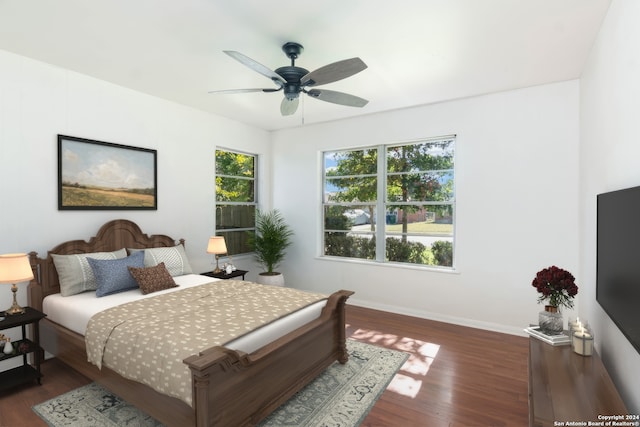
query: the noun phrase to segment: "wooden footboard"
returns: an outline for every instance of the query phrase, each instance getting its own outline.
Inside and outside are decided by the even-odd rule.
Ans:
[[[284,402],[336,360],[345,363],[347,359],[345,336],[345,304],[352,291],[339,291],[331,295],[320,317],[250,354],[246,354],[218,346],[203,351],[184,360],[192,372],[193,408],[179,399],[160,394],[147,386],[124,378],[107,368],[99,369],[87,361],[84,337],[45,318],[40,323],[41,344],[44,349],[64,362],[168,426],[214,426],[233,427],[254,425]],[[34,278],[29,286],[29,305],[42,311],[42,301],[48,295],[60,292],[60,285],[51,254],[64,255],[116,250],[126,248],[168,247],[185,243],[164,235],[146,235],[131,221],[120,219],[105,223],[91,239],[64,242],[53,248],[45,258],[39,258],[36,252],[31,252],[30,257]]]
[[[352,291],[339,291],[331,296],[319,318],[251,354],[246,354],[219,347],[215,347],[184,360],[192,372],[193,395],[197,426],[250,426],[255,425],[318,375],[334,361],[347,362],[345,335],[344,306]]]

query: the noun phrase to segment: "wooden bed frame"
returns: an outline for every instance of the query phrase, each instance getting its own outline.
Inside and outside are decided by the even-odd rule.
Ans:
[[[45,318],[40,323],[41,342],[44,349],[89,378],[100,383],[113,392],[168,426],[253,426],[278,407],[335,361],[347,362],[344,310],[347,298],[354,292],[341,290],[331,295],[319,318],[249,354],[218,346],[206,349],[183,360],[192,371],[193,408],[178,399],[161,394],[147,386],[124,378],[108,368],[99,369],[87,361],[84,337]],[[184,240],[177,241],[165,235],[146,235],[131,221],[121,219],[111,221],[102,226],[96,236],[87,241],[77,240],[65,242],[49,251],[46,258],[38,258],[36,251],[29,254],[34,277],[28,288],[30,306],[42,311],[42,300],[48,295],[60,292],[58,277],[51,254],[73,254],[117,250],[123,248],[167,247],[184,244]]]

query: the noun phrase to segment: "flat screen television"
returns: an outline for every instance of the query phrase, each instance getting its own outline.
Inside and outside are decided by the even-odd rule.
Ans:
[[[634,347],[640,354],[640,186],[606,193],[597,195],[597,270],[596,297],[597,301]]]

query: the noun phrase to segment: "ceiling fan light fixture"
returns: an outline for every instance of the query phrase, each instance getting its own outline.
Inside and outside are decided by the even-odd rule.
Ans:
[[[291,100],[298,98],[301,90],[301,88],[299,84],[292,83],[288,83],[283,86],[284,91],[284,95],[286,99]]]
[[[293,115],[297,110],[299,103],[299,98],[297,98],[289,99],[285,97],[281,102],[280,111],[281,109],[281,114],[282,116],[286,116]]]

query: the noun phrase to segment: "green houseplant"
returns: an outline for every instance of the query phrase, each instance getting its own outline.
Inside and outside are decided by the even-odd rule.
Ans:
[[[255,254],[255,260],[266,270],[258,275],[258,282],[263,283],[283,285],[284,279],[281,273],[273,270],[281,263],[286,254],[286,249],[291,245],[292,241],[293,232],[280,212],[276,209],[268,211],[256,210],[256,227],[255,232],[249,232],[249,243]]]

